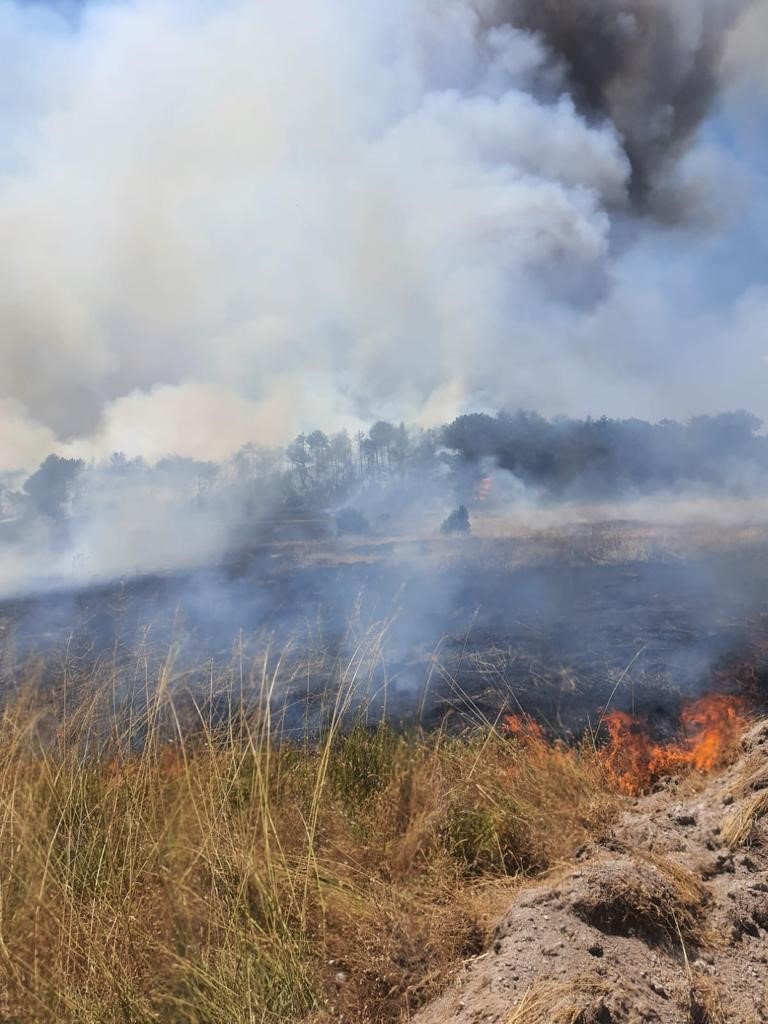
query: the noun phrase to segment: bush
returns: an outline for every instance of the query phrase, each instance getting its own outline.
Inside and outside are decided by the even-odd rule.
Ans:
[[[469,533],[471,529],[469,514],[466,506],[462,505],[450,513],[441,525],[441,532],[446,534],[451,533]]]

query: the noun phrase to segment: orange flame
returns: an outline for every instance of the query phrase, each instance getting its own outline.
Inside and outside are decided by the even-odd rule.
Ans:
[[[598,754],[608,777],[619,789],[630,795],[638,795],[647,791],[658,778],[690,767],[703,773],[725,763],[733,752],[746,723],[744,701],[737,697],[716,694],[702,697],[682,710],[681,721],[685,734],[681,742],[662,745],[652,742],[645,724],[639,718],[621,711],[613,711],[602,718],[608,732],[608,741]]]
[[[502,724],[503,731],[513,738],[527,741],[534,740],[544,740],[544,733],[540,725],[532,718],[528,715],[524,714],[511,714],[504,717]]]

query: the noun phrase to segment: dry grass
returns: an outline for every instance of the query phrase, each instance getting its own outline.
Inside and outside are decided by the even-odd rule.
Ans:
[[[726,818],[720,830],[720,837],[725,844],[732,848],[749,844],[754,840],[759,822],[768,812],[768,791],[761,791],[746,799],[742,800]]]
[[[609,984],[605,979],[589,974],[579,974],[568,980],[559,982],[543,980],[529,988],[511,1012],[504,1020],[504,1024],[595,1024],[614,1019],[635,1019],[628,1015],[644,997],[630,978],[625,978],[622,985]],[[689,969],[689,1024],[726,1024],[727,1020],[718,988],[713,978],[704,972]]]
[[[511,1013],[505,1020],[504,1024],[595,1024],[606,1017],[599,1014],[604,1005],[603,997],[609,992],[605,982],[591,977],[580,976],[565,982],[543,982],[529,989]]]
[[[691,972],[690,980],[690,1014],[692,1024],[727,1024],[727,1017],[723,1007],[719,991],[716,983],[712,977],[699,971]]]
[[[385,727],[350,726],[349,706],[358,670],[352,663],[341,673],[331,713],[320,735],[287,739],[270,711],[280,672],[264,665],[254,706],[215,720],[208,704],[172,697],[172,664],[147,681],[147,696],[140,714],[120,703],[120,681],[106,668],[74,693],[69,680],[65,707],[62,686],[28,688],[0,715],[0,1019],[21,1022],[226,1024],[291,1021],[397,1022],[439,990],[451,966],[481,949],[487,922],[519,878],[545,871],[605,826],[616,806],[592,751],[503,739],[492,728],[455,739],[444,735],[399,735]]]

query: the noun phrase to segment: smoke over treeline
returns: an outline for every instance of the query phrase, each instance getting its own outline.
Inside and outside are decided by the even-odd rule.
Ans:
[[[746,412],[697,417],[687,422],[598,419],[549,419],[531,412],[463,415],[443,427],[424,429],[378,420],[368,430],[302,433],[284,448],[247,444],[228,459],[211,463],[171,455],[152,464],[117,452],[109,460],[88,462],[51,455],[31,474],[8,474],[0,480],[0,548],[7,571],[3,586],[22,588],[35,575],[87,576],[216,562],[249,545],[273,541],[327,539],[346,532],[387,534],[431,530],[459,502],[475,512],[503,515],[568,500],[601,501],[665,493],[748,497],[768,490],[768,437],[759,433],[760,420]]]
[[[598,499],[673,489],[699,488],[746,496],[763,489],[768,481],[768,438],[758,434],[761,420],[746,411],[695,417],[685,423],[669,420],[653,424],[639,419],[615,420],[606,418],[579,420],[561,418],[551,421],[532,413],[501,413],[494,417],[484,414],[465,414],[443,429],[441,436],[444,445],[470,466],[485,458],[551,498],[574,497]]]
[[[660,226],[718,220],[747,189],[748,171],[700,130],[722,83],[721,56],[727,48],[729,78],[755,67],[742,54],[744,0],[398,0],[392,3],[307,0],[300,15],[279,0],[12,3],[0,9],[0,273],[4,285],[0,313],[0,467],[38,462],[46,453],[101,460],[117,449],[155,461],[165,452],[220,461],[255,434],[277,444],[312,424],[370,423],[374,415],[434,426],[468,409],[524,406],[579,416],[594,408],[655,418],[750,405],[762,414],[764,294],[748,290],[710,316],[694,281],[688,310],[669,276],[653,277],[660,260],[631,256],[674,236],[689,255],[700,245]]]

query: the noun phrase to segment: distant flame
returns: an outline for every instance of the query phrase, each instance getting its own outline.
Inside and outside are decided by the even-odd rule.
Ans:
[[[734,750],[746,724],[744,701],[737,697],[722,695],[711,695],[703,697],[684,708],[681,715],[681,721],[685,734],[681,742],[662,745],[652,742],[646,726],[641,719],[619,710],[604,715],[603,722],[608,732],[608,743],[598,753],[610,780],[626,794],[635,795],[645,792],[661,776],[686,768],[705,772],[725,763]]]
[[[491,490],[493,482],[493,478],[490,474],[481,479],[478,487],[477,498],[478,501],[482,502],[486,500]]]

